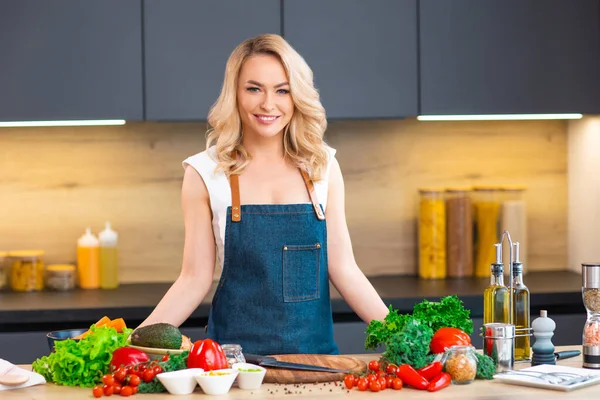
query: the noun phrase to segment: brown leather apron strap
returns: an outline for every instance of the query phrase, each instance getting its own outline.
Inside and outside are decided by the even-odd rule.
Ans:
[[[317,217],[320,220],[324,220],[325,218],[319,203],[314,185],[312,181],[304,170],[300,170],[303,178],[312,203],[314,209]]]
[[[239,184],[239,175],[233,174],[229,176],[232,200],[232,222],[237,222],[241,221],[241,208]],[[304,170],[300,170],[301,174],[303,178],[313,207],[316,215],[319,220],[324,220],[325,218],[319,203],[314,185],[312,181]]]
[[[232,222],[239,222],[241,219],[240,191],[239,188],[239,175],[235,174],[231,174],[229,180],[230,178],[230,182],[232,201]]]

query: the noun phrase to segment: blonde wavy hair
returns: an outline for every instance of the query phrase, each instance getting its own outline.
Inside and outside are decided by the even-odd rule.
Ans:
[[[241,174],[250,163],[251,157],[242,144],[242,130],[241,119],[237,106],[237,91],[239,74],[242,66],[249,57],[259,54],[273,55],[278,58],[286,71],[290,87],[290,92],[294,105],[294,113],[289,123],[284,129],[283,139],[285,155],[297,166],[307,171],[312,180],[317,181],[323,179],[328,158],[323,137],[327,124],[325,111],[320,101],[318,92],[314,86],[312,71],[305,61],[281,36],[273,34],[264,34],[244,41],[234,49],[226,64],[224,82],[219,97],[209,111],[208,122],[211,127],[207,133],[206,148],[216,145],[217,163],[217,170],[221,169],[227,174]]]

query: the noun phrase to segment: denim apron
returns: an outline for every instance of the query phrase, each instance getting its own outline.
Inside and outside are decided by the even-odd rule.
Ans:
[[[212,302],[206,336],[222,344],[231,343],[241,344],[243,352],[257,354],[339,354],[338,348],[333,339],[333,326],[327,263],[327,235],[325,218],[312,183],[305,172],[301,170],[312,204],[244,205],[240,205],[238,175],[230,175],[232,206],[228,207],[225,235],[223,271]]]

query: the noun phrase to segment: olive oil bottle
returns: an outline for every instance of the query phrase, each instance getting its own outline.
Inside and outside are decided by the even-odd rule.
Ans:
[[[530,311],[530,294],[529,290],[525,285],[523,281],[523,266],[519,259],[519,242],[513,244],[514,248],[515,260],[513,263],[512,275],[513,291],[514,295],[513,299],[514,303],[513,322],[515,326],[516,337],[515,338],[515,361],[531,361],[531,353],[530,330],[531,326]]]
[[[502,263],[502,249],[501,244],[495,244],[496,248],[496,262],[491,264],[491,274],[490,285],[484,290],[484,313],[483,324],[492,323],[509,323],[509,290],[504,284],[504,279],[503,274],[504,266]]]

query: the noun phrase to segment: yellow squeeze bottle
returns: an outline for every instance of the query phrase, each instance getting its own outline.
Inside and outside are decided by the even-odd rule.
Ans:
[[[100,251],[100,287],[103,289],[112,289],[117,288],[119,284],[118,279],[117,249],[118,235],[113,229],[112,231],[110,222],[106,222],[105,229],[99,233]]]
[[[99,288],[99,241],[91,232],[90,228],[86,228],[86,233],[79,238],[77,249],[77,265],[79,281],[79,286],[83,289],[95,289]]]

